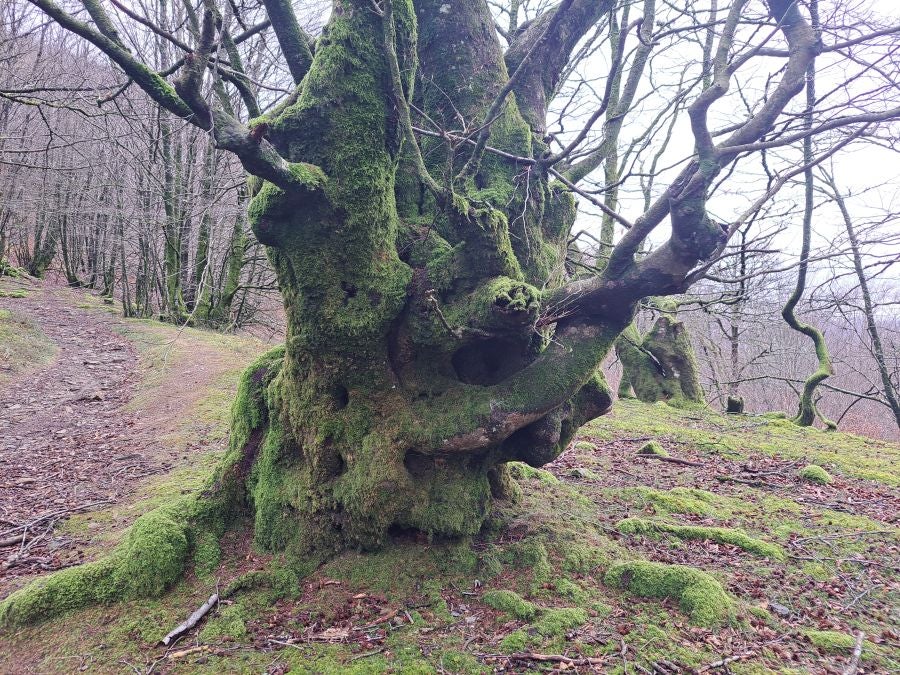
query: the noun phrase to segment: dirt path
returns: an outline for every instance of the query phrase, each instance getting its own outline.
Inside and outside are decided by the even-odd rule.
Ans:
[[[134,498],[141,479],[190,462],[194,451],[207,451],[210,443],[219,443],[225,437],[220,419],[204,426],[195,416],[197,405],[221,376],[244,363],[215,341],[230,339],[196,331],[180,332],[160,324],[126,322],[115,315],[86,305],[87,295],[47,284],[30,290],[26,298],[0,298],[0,308],[33,322],[59,349],[56,359],[44,366],[0,384],[0,598],[23,582],[20,578],[81,562],[85,542],[60,533],[54,526],[73,513],[107,507]]]
[[[0,391],[0,515],[3,527],[0,578],[59,568],[67,556],[59,556],[66,543],[52,539],[53,523],[73,510],[86,509],[117,501],[136,479],[152,470],[156,450],[145,437],[133,438],[134,415],[120,409],[130,400],[137,359],[135,348],[114,330],[115,316],[74,307],[70,291],[47,287],[33,290],[26,298],[0,300],[0,307],[31,320],[59,347],[58,357],[46,367],[8,382]],[[8,545],[9,538],[24,536],[24,544]],[[25,532],[20,526],[33,523]]]

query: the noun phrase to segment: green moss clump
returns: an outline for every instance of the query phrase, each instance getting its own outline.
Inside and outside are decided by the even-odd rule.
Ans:
[[[831,570],[821,563],[813,562],[808,562],[801,567],[802,571],[817,581],[826,581],[830,579],[834,576]]]
[[[233,640],[245,640],[248,635],[246,624],[247,612],[242,603],[236,603],[223,609],[206,624],[200,633],[199,637],[202,642],[209,642],[229,638]]]
[[[615,563],[606,573],[603,581],[609,586],[626,590],[639,597],[654,598],[671,598],[678,601],[681,608],[698,625],[709,627],[720,625],[728,620],[733,614],[733,601],[724,590],[719,582],[707,573],[695,568],[681,565],[671,565],[647,561]]]
[[[500,643],[500,652],[508,654],[524,651],[529,643],[529,636],[525,631],[520,629],[513,632],[506,636]]]
[[[524,599],[519,595],[513,591],[505,590],[493,590],[485,592],[482,597],[482,601],[489,606],[521,620],[532,621],[537,614],[537,607],[532,603]]]
[[[597,568],[605,565],[610,562],[610,552],[600,547],[577,543],[571,543],[565,549],[563,556],[562,566],[564,570],[577,573],[586,574]]]
[[[827,485],[833,482],[832,476],[822,467],[814,464],[810,464],[800,470],[798,474],[800,479],[822,485]]]
[[[546,484],[556,484],[560,481],[551,473],[543,469],[534,468],[522,462],[510,462],[506,465],[509,467],[511,475],[515,478],[520,479],[533,479]]]
[[[109,556],[98,561],[66,569],[35,581],[6,598],[0,605],[0,626],[8,627],[31,623],[58,613],[92,604],[160,595],[181,576],[187,562],[189,550],[188,531],[183,518],[167,510],[157,510],[146,514],[135,521],[121,545]]]
[[[752,537],[739,529],[697,526],[684,526],[638,518],[627,518],[617,523],[617,529],[624,534],[636,534],[643,535],[663,533],[670,534],[682,539],[707,540],[736,546],[752,554],[777,560],[784,560],[784,553],[780,546]]]
[[[541,635],[545,637],[556,637],[565,635],[567,631],[572,630],[584,624],[588,619],[587,613],[582,608],[560,608],[556,609],[550,609],[545,612],[538,621],[533,624],[534,629]]]
[[[665,450],[659,442],[655,441],[650,441],[645,444],[638,450],[638,454],[643,455],[652,455],[664,457],[668,457],[669,453]]]
[[[587,598],[587,593],[577,584],[566,578],[559,578],[554,583],[554,588],[557,594],[579,604],[583,604]]]
[[[20,290],[6,291],[0,290],[0,298],[21,299],[26,298],[28,294],[25,290]]]
[[[804,634],[814,646],[824,651],[836,653],[841,652],[845,652],[853,649],[855,645],[855,638],[850,634],[834,631],[805,630]]]
[[[712,493],[699,489],[679,487],[666,491],[643,487],[625,489],[622,494],[627,497],[636,497],[652,504],[657,513],[681,513],[699,515],[709,515],[713,512],[713,508],[717,501],[717,497]]]

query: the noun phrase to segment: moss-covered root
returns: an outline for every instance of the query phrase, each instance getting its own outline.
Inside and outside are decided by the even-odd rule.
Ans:
[[[0,605],[0,627],[7,628],[36,622],[63,612],[93,604],[160,595],[180,577],[187,565],[190,549],[190,533],[183,519],[171,511],[160,510],[146,514],[135,521],[122,543],[107,558],[67,569],[36,580],[8,597]]]
[[[624,534],[638,534],[642,535],[663,533],[670,534],[682,539],[697,540],[706,540],[735,546],[755,555],[778,560],[784,560],[784,552],[780,546],[752,537],[739,529],[697,526],[684,526],[638,518],[627,518],[617,523],[617,529]]]
[[[734,612],[734,601],[714,578],[701,570],[686,566],[665,564],[646,561],[616,563],[607,571],[604,580],[607,585],[625,590],[639,597],[652,598],[671,598],[678,601],[681,608],[695,624],[708,627],[720,625],[730,619]]]

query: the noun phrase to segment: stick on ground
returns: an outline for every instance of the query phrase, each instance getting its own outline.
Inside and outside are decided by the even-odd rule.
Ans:
[[[844,675],[855,675],[857,672],[861,658],[862,651],[865,634],[862,630],[857,633],[856,641],[850,662],[844,671]]]
[[[167,646],[171,644],[175,639],[195,626],[218,602],[219,598],[218,593],[213,593],[206,602],[189,616],[187,620],[175,628],[162,639],[161,643]]]

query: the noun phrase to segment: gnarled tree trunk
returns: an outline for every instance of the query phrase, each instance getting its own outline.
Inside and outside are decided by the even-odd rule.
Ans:
[[[581,425],[609,409],[611,396],[596,370],[645,297],[683,293],[696,266],[723,251],[728,234],[706,214],[706,196],[718,173],[770,129],[785,106],[802,89],[804,72],[818,51],[816,37],[794,2],[769,0],[770,12],[790,47],[781,80],[751,117],[715,145],[706,123],[706,111],[729,89],[728,47],[741,18],[742,2],[732,5],[711,82],[689,107],[697,155],[611,250],[607,266],[590,277],[569,281],[565,272],[566,239],[576,213],[570,178],[580,171],[568,162],[579,141],[555,156],[542,142],[548,104],[575,43],[613,6],[610,0],[566,0],[517,30],[504,58],[486,0],[338,0],[313,55],[287,0],[263,0],[298,90],[287,104],[245,126],[222,104],[203,95],[202,85],[211,67],[221,18],[214,0],[205,0],[197,45],[172,84],[134,58],[96,2],[83,3],[95,26],[83,23],[50,0],[30,0],[60,24],[94,43],[166,110],[211,133],[218,147],[233,151],[256,179],[249,214],[254,234],[267,248],[282,291],[287,318],[287,343],[247,369],[234,408],[231,450],[208,493],[139,518],[129,537],[109,559],[64,572],[16,593],[0,605],[0,624],[32,620],[48,608],[158,592],[183,572],[190,548],[222,531],[223,517],[242,507],[254,517],[256,543],[266,549],[309,553],[380,545],[393,527],[449,536],[477,533],[489,511],[491,497],[506,492],[505,463],[516,459],[538,467],[559,456]],[[645,238],[668,217],[670,239],[639,258]],[[410,102],[425,112],[416,117],[433,128],[413,129]],[[652,25],[643,25],[640,41],[650,43]]]
[[[269,140],[292,162],[291,172],[305,186],[292,195],[266,182],[249,206],[254,233],[268,247],[285,301],[289,332],[284,352],[264,361],[246,380],[234,425],[234,461],[239,468],[252,455],[252,468],[242,479],[256,523],[256,541],[267,548],[377,547],[391,528],[411,528],[440,536],[477,533],[489,510],[491,495],[503,492],[503,462],[519,460],[538,466],[556,458],[580,425],[610,408],[610,395],[593,371],[631,315],[631,305],[601,322],[576,321],[557,327],[552,345],[544,347],[550,332],[538,327],[543,286],[562,282],[566,237],[575,215],[572,196],[555,188],[532,164],[490,154],[451,196],[429,194],[402,150],[403,122],[397,114],[389,62],[384,53],[385,21],[363,0],[341,3],[319,43],[298,102],[267,123]],[[479,121],[507,81],[507,72],[486,3],[475,2],[443,12],[441,2],[417,2],[418,23],[429,28],[417,39],[422,77],[416,101],[450,128],[456,114]],[[491,133],[491,146],[529,160],[542,151],[512,99]],[[416,18],[408,1],[393,4],[396,57],[407,96],[414,86]],[[472,153],[464,144],[429,153],[432,173],[457,173]],[[571,363],[572,350],[584,355]]]
[[[616,341],[615,348],[622,365],[622,378],[619,388],[619,398],[635,397],[644,402],[651,403],[663,401],[675,406],[704,404],[705,398],[700,382],[696,356],[686,327],[673,316],[662,314],[643,338],[634,324],[630,325]]]

